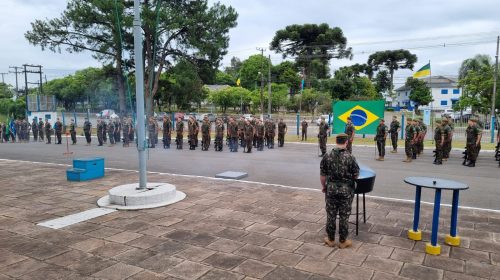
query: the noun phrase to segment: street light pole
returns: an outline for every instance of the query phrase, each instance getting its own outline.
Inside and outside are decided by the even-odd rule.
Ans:
[[[260,71],[259,73],[261,77],[260,96],[260,102],[261,116],[261,120],[263,120],[264,105],[263,104],[263,89],[264,85],[263,70],[263,66],[264,58],[263,53],[265,49],[263,48],[258,48],[256,49],[261,51],[261,60],[262,58],[261,64]]]
[[[495,64],[494,79],[492,96],[491,117],[490,129],[491,131],[491,143],[494,143],[495,125],[495,120],[496,118],[495,113],[496,93],[497,87],[498,67],[499,46],[500,42],[500,36],[497,36],[497,44],[495,60]]]
[[[137,145],[139,160],[139,185],[138,189],[145,189],[147,185],[147,164],[145,154],[145,131],[144,108],[144,70],[143,68],[142,31],[140,13],[140,0],[134,0],[134,18],[133,22],[134,42],[135,63],[136,93],[136,101],[137,123],[137,136],[138,140]]]

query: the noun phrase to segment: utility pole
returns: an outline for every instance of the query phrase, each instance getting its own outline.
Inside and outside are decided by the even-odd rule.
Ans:
[[[6,72],[1,72],[3,73],[0,73],[1,76],[2,74],[2,83],[5,83],[4,78],[5,75],[9,73]]]
[[[30,103],[28,99],[29,93],[28,84],[28,73],[36,74],[40,74],[39,75],[40,78],[38,83],[34,83],[34,84],[38,84],[39,88],[39,94],[43,94],[42,85],[42,67],[41,65],[37,65],[23,64],[23,70],[25,81],[25,90],[24,90],[26,101],[25,99],[26,105],[26,118],[28,118],[29,108],[29,103]],[[37,96],[37,110],[39,110],[39,106],[40,106],[39,102],[39,98]],[[32,68],[36,68],[38,70],[33,70]]]
[[[491,135],[491,143],[494,143],[495,125],[496,116],[495,115],[495,111],[496,95],[497,87],[498,67],[499,46],[500,44],[500,36],[497,36],[497,43],[495,61],[494,81],[493,86],[492,98],[491,115],[491,121],[490,125]]]
[[[264,59],[263,52],[266,50],[263,48],[257,48],[257,50],[261,51],[261,59],[262,59],[261,63],[260,72],[259,71],[261,78],[261,85],[260,98],[261,120],[263,120],[264,105],[263,104],[263,89],[264,85],[263,70],[263,65]]]
[[[269,54],[269,59],[268,76],[268,111],[268,116],[270,119],[271,115],[272,102],[271,95],[271,60],[270,55]]]
[[[9,71],[10,73],[14,73],[15,75],[16,88],[16,92],[17,96],[19,94],[18,79],[18,74],[19,74],[23,73],[17,69],[21,69],[21,67],[13,66],[9,66],[10,69],[14,69],[14,71]]]

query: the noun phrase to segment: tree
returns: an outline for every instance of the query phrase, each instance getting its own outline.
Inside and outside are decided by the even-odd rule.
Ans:
[[[216,74],[216,84],[219,85],[228,85],[235,86],[236,84],[236,79],[231,75],[225,72],[220,71],[218,70]]]
[[[219,106],[223,113],[226,113],[226,110],[231,107],[238,107],[242,104],[248,104],[250,100],[250,91],[244,88],[240,87],[228,87],[221,90],[210,92],[208,100],[217,106]]]
[[[462,62],[460,68],[459,67],[458,79],[462,79],[466,77],[468,72],[472,70],[478,71],[484,67],[486,66],[487,67],[492,66],[492,61],[491,56],[487,55],[478,54],[472,58],[466,59]]]
[[[231,75],[235,81],[239,76],[239,74],[242,63],[240,59],[236,57],[232,57],[230,62],[230,66],[226,67],[225,66],[224,72],[227,74]]]
[[[378,71],[381,67],[385,67],[389,71],[390,79],[390,85],[389,92],[391,95],[394,87],[394,72],[400,69],[408,69],[413,70],[414,65],[417,61],[417,56],[411,53],[407,50],[399,49],[401,50],[392,50],[380,51],[373,54],[369,56],[367,63],[374,71]]]
[[[300,90],[300,86],[301,78],[298,73],[299,72],[294,62],[288,61],[284,61],[277,65],[273,66],[271,70],[272,76],[272,80],[277,83],[282,83],[287,85],[290,90],[292,94],[296,93]]]
[[[14,94],[14,90],[13,92],[12,87],[5,83],[0,83],[0,99],[7,98],[12,98]]]
[[[290,25],[282,29],[277,31],[270,45],[270,49],[282,54],[283,58],[290,57],[294,57],[299,67],[304,67],[307,87],[310,87],[313,61],[318,61],[323,67],[323,71],[316,71],[316,75],[322,75],[314,78],[326,78],[328,63],[333,58],[341,59],[342,58],[352,58],[351,48],[347,48],[347,40],[340,28],[337,27],[331,28],[326,22],[319,25],[315,24],[294,25]]]
[[[411,77],[406,80],[405,86],[410,89],[410,94],[409,99],[414,102],[415,106],[415,111],[418,115],[418,107],[427,105],[433,101],[430,87],[426,83],[425,81],[419,79],[415,79]]]
[[[374,81],[374,85],[377,92],[381,95],[383,94],[381,93],[387,92],[392,93],[390,92],[391,86],[391,80],[389,72],[386,70],[382,70],[377,72],[376,76],[373,81]],[[395,96],[391,96],[392,99]]]
[[[251,90],[255,90],[256,88],[260,88],[261,75],[265,75],[267,77],[266,73],[271,63],[268,58],[261,55],[261,54],[257,54],[251,56],[242,62],[240,69],[240,76],[241,86],[247,89]],[[261,71],[265,71],[262,74]],[[264,80],[268,80],[265,77]]]
[[[121,44],[121,34],[131,27],[132,22],[130,17],[125,17],[125,10],[131,6],[131,1],[114,1],[90,0],[86,1],[80,0],[69,0],[66,8],[59,18],[42,20],[36,20],[31,23],[32,30],[25,33],[25,37],[32,45],[41,46],[42,50],[48,49],[54,52],[61,52],[61,47],[65,47],[66,52],[79,52],[88,51],[92,53],[94,58],[105,63],[110,63],[115,65],[115,76],[118,85],[119,107],[121,113],[126,112],[125,93],[125,86],[122,72],[125,63],[123,55],[124,48],[130,48],[130,46]],[[124,42],[131,42],[130,33],[124,33]],[[120,25],[117,24],[119,18],[123,18]]]
[[[490,65],[483,65],[476,69],[469,69],[463,78],[459,80],[459,85],[462,89],[462,95],[459,100],[458,104],[456,108],[462,110],[470,107],[473,113],[478,112],[486,114],[490,113],[493,88],[494,72],[494,67]],[[499,95],[500,90],[497,87],[495,108],[500,108]]]
[[[359,72],[354,71],[352,67],[342,67],[334,73],[334,78],[321,81],[317,86],[319,90],[329,92],[333,100],[352,100],[354,99],[371,100],[378,98],[378,95],[376,90],[369,78],[365,76],[359,76]]]

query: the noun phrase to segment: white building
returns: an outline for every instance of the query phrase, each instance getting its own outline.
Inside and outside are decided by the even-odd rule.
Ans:
[[[431,87],[433,102],[426,106],[419,106],[419,109],[431,109],[434,111],[443,111],[447,109],[452,109],[452,107],[459,99],[462,94],[462,89],[458,87],[458,81],[454,78],[439,76],[435,76],[431,77],[421,78]],[[396,94],[395,100],[393,102],[393,106],[403,108],[407,108],[411,110],[415,105],[409,99],[410,93],[410,89],[404,86],[403,86],[395,90]]]

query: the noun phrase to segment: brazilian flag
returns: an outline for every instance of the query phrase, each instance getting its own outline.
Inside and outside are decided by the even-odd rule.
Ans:
[[[376,128],[379,124],[379,120],[383,119],[385,102],[384,100],[379,100],[375,101],[340,101],[333,103],[332,109],[334,117],[333,126],[333,134],[343,133],[347,122],[347,118],[350,117],[357,134],[376,134]]]

